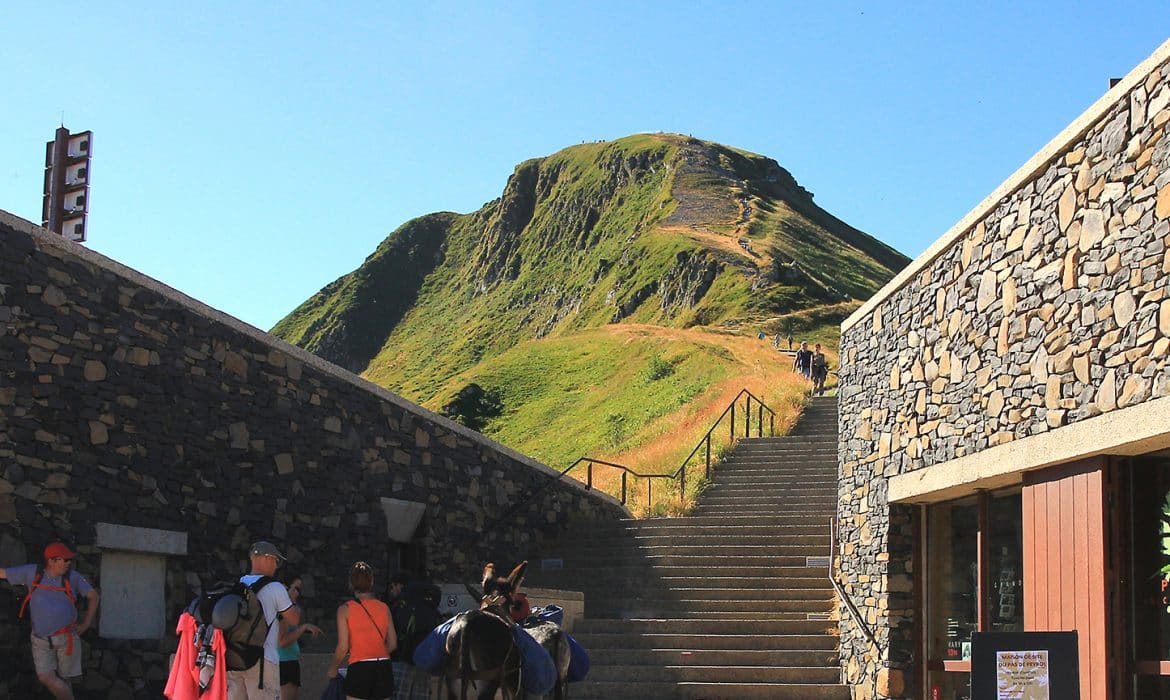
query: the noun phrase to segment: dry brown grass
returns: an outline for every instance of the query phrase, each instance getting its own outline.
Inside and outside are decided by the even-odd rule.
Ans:
[[[687,338],[693,342],[708,342],[730,350],[741,368],[740,373],[711,387],[696,400],[676,412],[657,419],[638,433],[640,443],[636,448],[597,457],[626,466],[641,474],[669,475],[674,473],[742,389],[746,389],[775,412],[774,425],[777,436],[787,433],[797,420],[811,387],[807,381],[791,371],[791,357],[774,349],[770,338],[715,333],[702,329],[677,329],[624,324],[608,327],[613,334],[652,334]],[[686,467],[687,490],[680,502],[677,483],[662,479],[653,479],[653,509],[646,501],[646,479],[628,477],[628,504],[632,512],[642,515],[686,512],[695,503],[698,481],[705,469],[706,448],[701,446]],[[604,465],[594,465],[593,486],[617,497],[621,493],[621,471]],[[712,457],[717,458],[732,442],[729,416],[724,416],[712,434]],[[743,410],[746,401],[741,397],[736,403],[736,437],[744,436]],[[758,403],[753,400],[751,435],[758,435]],[[763,434],[769,434],[769,418],[766,411],[763,417]],[[830,354],[829,361],[835,368],[838,358]],[[575,476],[584,481],[586,471],[580,470]]]

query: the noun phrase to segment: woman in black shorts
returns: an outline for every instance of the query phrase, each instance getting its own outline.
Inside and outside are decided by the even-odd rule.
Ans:
[[[282,618],[278,640],[280,663],[280,690],[281,700],[297,700],[301,683],[300,652],[299,639],[306,634],[313,638],[321,633],[320,628],[312,624],[288,625]],[[300,576],[288,571],[283,580],[293,604],[297,605],[301,594],[302,580]]]

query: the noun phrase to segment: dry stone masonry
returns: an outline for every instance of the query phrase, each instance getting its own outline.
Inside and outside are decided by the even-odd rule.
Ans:
[[[1170,228],[1170,68],[1164,63],[1122,83],[1108,108],[996,201],[985,203],[948,244],[928,252],[926,263],[879,294],[880,301],[844,325],[842,342],[839,512],[846,588],[877,635],[879,648],[873,649],[841,608],[842,672],[857,698],[916,696],[910,665],[915,610],[910,507],[888,504],[886,491],[889,478],[1170,394],[1170,248],[1166,247]]]
[[[496,523],[521,496],[547,483],[556,472],[102,257],[0,212],[0,566],[36,560],[44,543],[57,535],[72,539],[80,549],[79,569],[100,587],[104,553],[97,532],[100,523],[186,535],[186,556],[166,556],[165,573],[167,634],[163,639],[122,641],[96,638],[87,662],[82,697],[159,697],[178,610],[190,599],[199,578],[225,578],[243,573],[248,543],[260,538],[276,540],[306,578],[310,618],[322,622],[346,590],[348,564],[364,558],[385,572],[389,550],[382,497],[427,504],[419,539],[436,580],[474,580],[485,558],[510,562],[527,555],[538,542],[563,530],[571,519],[616,519],[628,515],[615,501],[567,480],[542,491],[516,513]],[[0,697],[35,697],[27,635],[14,619],[19,602],[7,586],[0,587],[0,656],[19,666],[21,674],[0,673]]]

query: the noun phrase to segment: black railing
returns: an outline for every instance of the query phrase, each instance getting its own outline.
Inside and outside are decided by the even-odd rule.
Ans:
[[[729,444],[733,444],[740,436],[737,430],[737,410],[740,399],[744,401],[742,424],[744,437],[751,437],[754,421],[757,437],[764,437],[764,412],[768,415],[768,435],[775,435],[775,413],[746,388],[740,391],[674,472],[669,474],[642,474],[626,466],[594,458],[582,457],[563,472],[562,476],[582,463],[586,464],[586,488],[593,488],[593,465],[597,464],[621,470],[621,489],[620,501],[625,506],[628,501],[628,477],[632,476],[646,480],[647,489],[646,507],[649,511],[653,506],[653,479],[678,480],[680,506],[684,503],[688,466],[702,450],[704,454],[704,476],[709,479],[712,465],[712,453],[714,436],[724,419],[729,419]]]
[[[511,507],[491,522],[496,525],[509,519],[536,496],[565,477],[568,473],[582,464],[586,465],[586,489],[592,489],[594,464],[621,470],[620,502],[625,506],[629,501],[629,476],[645,479],[647,488],[647,509],[653,508],[653,479],[678,480],[680,504],[684,502],[687,466],[702,448],[705,452],[705,476],[709,479],[712,462],[712,439],[724,418],[730,418],[729,443],[733,443],[738,437],[736,415],[740,398],[744,399],[743,437],[751,437],[753,418],[752,412],[755,407],[756,437],[763,437],[764,425],[764,413],[768,415],[768,436],[774,435],[775,425],[775,413],[746,388],[741,390],[673,474],[642,474],[627,466],[596,458],[581,457],[559,473],[525,494]]]

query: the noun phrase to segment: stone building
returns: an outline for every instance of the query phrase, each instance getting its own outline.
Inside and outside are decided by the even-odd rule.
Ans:
[[[975,631],[1077,631],[1081,699],[1170,698],[1170,629],[1164,568],[1170,559],[1170,393],[1170,62],[1170,41],[1128,75],[842,325],[839,471],[839,577],[858,614],[841,605],[842,673],[857,698],[970,698],[970,641]]]
[[[73,541],[80,553],[77,568],[102,590],[102,605],[79,696],[96,698],[160,697],[177,616],[202,582],[232,578],[247,570],[247,545],[258,538],[276,541],[303,575],[310,619],[325,622],[347,590],[348,566],[360,558],[371,562],[382,577],[401,564],[427,569],[437,581],[474,581],[486,559],[510,564],[529,555],[541,541],[562,531],[570,521],[627,517],[621,504],[486,438],[88,250],[0,211],[0,567],[39,560],[42,546],[55,537]],[[15,619],[20,600],[12,587],[0,583],[0,697],[40,697],[31,669],[27,632]]]

